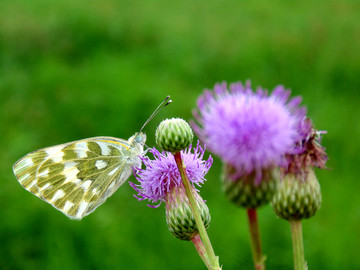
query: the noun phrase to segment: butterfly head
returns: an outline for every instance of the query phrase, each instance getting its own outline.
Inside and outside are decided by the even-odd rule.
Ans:
[[[136,132],[134,136],[133,134],[133,136],[129,138],[129,141],[130,145],[134,146],[139,145],[142,147],[145,145],[146,138],[146,134],[142,133],[143,132],[138,132],[137,134]]]

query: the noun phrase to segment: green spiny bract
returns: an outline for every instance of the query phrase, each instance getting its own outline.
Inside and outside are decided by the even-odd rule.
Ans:
[[[173,236],[181,240],[192,240],[194,236],[198,234],[198,229],[196,223],[195,218],[192,212],[188,198],[187,198],[185,189],[182,185],[179,187],[174,187],[172,191],[168,193],[166,200],[166,219],[168,227]],[[203,222],[206,229],[207,229],[210,223],[211,218],[208,207],[198,193],[192,188],[193,193]]]
[[[262,178],[259,184],[255,183],[256,172],[254,172],[243,176],[238,179],[233,180],[231,176],[235,171],[230,165],[224,165],[222,178],[223,182],[223,188],[226,196],[230,201],[239,206],[246,208],[257,208],[270,202],[272,199],[277,187],[276,182],[272,175],[272,170],[263,170],[262,174]]]
[[[321,206],[321,191],[319,183],[312,168],[309,168],[308,172],[301,176],[300,175],[296,176],[293,174],[288,174],[284,176],[279,181],[277,191],[272,201],[272,205],[275,212],[281,218],[288,220],[299,220],[309,218],[313,216]]]

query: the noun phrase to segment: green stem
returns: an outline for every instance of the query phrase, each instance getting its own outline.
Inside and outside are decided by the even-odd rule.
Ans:
[[[260,235],[256,209],[249,208],[247,211],[249,226],[251,243],[254,266],[256,270],[265,270],[265,257],[262,253]]]
[[[289,222],[291,226],[292,237],[293,247],[294,265],[294,269],[297,270],[308,270],[307,265],[305,261],[304,254],[303,238],[302,233],[302,225],[301,220],[290,220]]]
[[[185,188],[187,196],[189,200],[190,206],[194,215],[194,216],[201,240],[204,245],[207,257],[210,263],[210,269],[214,270],[216,269],[220,269],[218,258],[215,254],[208,236],[198,208],[191,187],[190,183],[185,172],[180,152],[173,154],[182,179],[183,184]]]
[[[194,238],[190,241],[192,241],[199,255],[208,269],[211,269],[211,265],[209,260],[206,254],[206,251],[204,246],[199,235],[198,234],[194,236]]]

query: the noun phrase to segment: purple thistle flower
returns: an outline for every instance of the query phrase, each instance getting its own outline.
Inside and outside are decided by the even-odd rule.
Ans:
[[[278,165],[284,164],[284,154],[298,152],[294,145],[301,137],[297,128],[300,122],[305,116],[306,111],[304,107],[299,107],[302,98],[298,97],[289,100],[290,90],[285,90],[283,86],[277,86],[270,95],[260,87],[255,93],[251,88],[249,80],[245,86],[240,83],[231,84],[229,91],[226,83],[216,84],[213,91],[205,90],[203,95],[199,97],[197,104],[198,110],[192,112],[197,123],[192,123],[193,128],[199,137],[208,147],[210,151],[216,154],[226,163],[230,165],[236,170],[232,178],[236,179],[242,176],[256,172],[256,183],[260,183],[262,170]]]
[[[158,207],[166,199],[166,195],[175,187],[179,187],[182,183],[182,180],[173,155],[168,152],[159,152],[157,149],[153,148],[148,151],[152,153],[155,159],[153,160],[145,156],[140,158],[145,166],[145,169],[138,168],[134,169],[135,178],[140,182],[139,184],[129,183],[138,193],[135,197],[139,200],[148,200],[153,203],[160,201],[159,205],[149,207]],[[181,152],[182,158],[189,181],[194,185],[200,186],[206,180],[204,177],[211,167],[213,160],[210,155],[207,161],[202,159],[205,152],[205,147],[203,148],[198,142],[196,147],[191,154],[192,144],[186,149]]]

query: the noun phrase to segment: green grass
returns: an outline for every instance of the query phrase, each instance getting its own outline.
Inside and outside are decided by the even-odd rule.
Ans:
[[[2,0],[0,4],[0,169],[1,177],[0,200],[0,269],[205,269],[191,243],[178,241],[167,231],[163,207],[152,209],[132,198],[133,191],[127,184],[90,216],[79,222],[69,220],[63,215],[21,188],[11,170],[13,163],[27,153],[38,148],[93,136],[104,135],[128,138],[138,130],[157,105],[169,93],[174,102],[146,127],[149,147],[154,145],[154,134],[157,124],[165,117],[181,117],[189,120],[197,98],[204,88],[212,88],[216,82],[251,79],[254,86],[259,85],[271,89],[280,83],[292,89],[294,95],[301,95],[317,128],[328,131],[323,140],[329,156],[328,170],[317,171],[323,194],[322,208],[315,217],[303,223],[305,254],[310,269],[359,269],[360,265],[359,225],[360,221],[358,168],[360,161],[360,93],[360,3],[355,1],[207,1],[79,1],[26,1]],[[245,212],[231,205],[223,196],[219,179],[221,164],[216,158],[207,182],[200,191],[210,207],[212,221],[208,232],[224,269],[252,269],[252,265]],[[267,257],[268,269],[292,269],[292,258],[290,227],[286,222],[275,217],[268,205],[259,211],[263,249]]]

